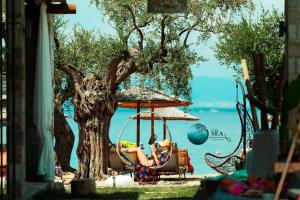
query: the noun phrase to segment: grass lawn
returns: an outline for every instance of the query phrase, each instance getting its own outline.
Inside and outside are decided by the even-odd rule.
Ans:
[[[70,191],[49,191],[41,194],[35,197],[36,200],[41,199],[45,200],[50,199],[48,200],[55,199],[129,199],[133,200],[144,199],[195,199],[199,186],[192,186],[190,187],[153,187],[131,188],[109,188],[97,189],[96,195],[82,196],[72,196]]]

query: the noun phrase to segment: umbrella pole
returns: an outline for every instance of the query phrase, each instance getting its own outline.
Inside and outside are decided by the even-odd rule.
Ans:
[[[155,137],[154,136],[154,107],[155,106],[151,105],[151,138]]]
[[[137,147],[141,146],[140,145],[140,103],[138,100],[137,105],[137,134],[136,132],[137,139],[136,144],[137,142]]]
[[[166,118],[163,118],[163,140],[167,139],[166,138]]]

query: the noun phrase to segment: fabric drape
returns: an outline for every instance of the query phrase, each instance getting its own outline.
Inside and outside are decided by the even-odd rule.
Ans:
[[[41,141],[41,150],[38,165],[38,169],[37,174],[43,176],[45,180],[53,180],[55,173],[54,154],[53,119],[54,115],[53,94],[53,85],[52,81],[53,73],[53,64],[52,60],[53,51],[51,47],[51,42],[49,32],[48,22],[48,18],[46,10],[47,9],[46,5],[42,3],[40,7],[40,15],[38,37],[37,50],[36,73],[35,78],[34,101],[34,122]]]

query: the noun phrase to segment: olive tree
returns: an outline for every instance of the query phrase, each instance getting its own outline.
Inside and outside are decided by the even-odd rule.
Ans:
[[[252,3],[247,1],[192,0],[188,2],[188,9],[186,13],[168,14],[152,14],[147,12],[147,0],[126,0],[122,1],[104,0],[91,0],[110,22],[116,31],[116,35],[98,35],[93,31],[88,31],[78,26],[73,29],[72,37],[62,42],[60,56],[61,64],[57,67],[68,76],[73,90],[73,101],[75,114],[74,118],[79,128],[79,142],[77,152],[79,163],[79,178],[96,178],[101,179],[106,177],[108,164],[108,149],[110,121],[117,107],[117,91],[123,83],[133,84],[143,84],[148,81],[148,86],[167,91],[184,98],[190,98],[191,89],[188,82],[192,78],[191,65],[204,61],[204,58],[191,47],[192,44],[199,44],[206,41],[212,33],[217,33],[221,30],[223,25],[229,23],[234,15],[241,12],[242,8],[253,8]]]
[[[284,80],[284,67],[283,63],[284,49],[284,38],[279,36],[279,22],[284,20],[284,14],[275,9],[269,10],[263,10],[258,18],[253,17],[253,13],[250,13],[242,17],[241,20],[224,26],[224,30],[218,37],[218,41],[214,50],[216,56],[222,64],[234,70],[239,77],[242,73],[240,66],[241,59],[247,59],[251,81],[251,84],[260,101],[270,106],[281,107]],[[260,67],[255,65],[255,61],[257,61],[257,55],[263,55],[263,74],[258,74],[256,69]],[[279,117],[278,113],[273,117],[272,126],[273,129],[279,125]],[[266,97],[262,98],[258,95],[262,92]],[[261,123],[263,128],[263,122],[268,120],[262,118]],[[259,86],[259,79],[262,79],[261,82],[263,86]],[[268,128],[268,122],[266,122],[264,127]],[[265,114],[263,118],[268,118]]]
[[[64,113],[64,105],[70,105],[70,97],[73,97],[74,91],[69,78],[66,74],[59,70],[55,68],[54,75],[54,81],[55,85],[54,92],[54,125],[55,149],[57,161],[61,166],[63,171],[68,171],[72,170],[70,164],[70,160],[73,147],[74,143],[74,134],[72,130],[66,120]],[[63,30],[66,28],[67,22],[62,16],[56,15],[54,18],[55,45],[55,64],[56,68],[61,64],[62,60],[60,57],[64,54],[61,52],[63,48],[60,47],[60,43],[64,44],[63,43],[67,38],[65,34],[63,34]]]

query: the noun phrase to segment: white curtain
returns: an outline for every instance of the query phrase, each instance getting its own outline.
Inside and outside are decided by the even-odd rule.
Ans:
[[[36,72],[35,78],[34,99],[34,122],[41,140],[41,149],[39,161],[38,166],[38,170],[37,174],[44,176],[45,180],[53,180],[55,175],[54,173],[55,169],[54,161],[53,124],[54,113],[53,96],[53,85],[52,81],[53,75],[53,51],[51,45],[51,37],[49,33],[48,21],[46,9],[47,9],[46,5],[42,3],[40,9],[40,15],[38,35],[37,51]]]

